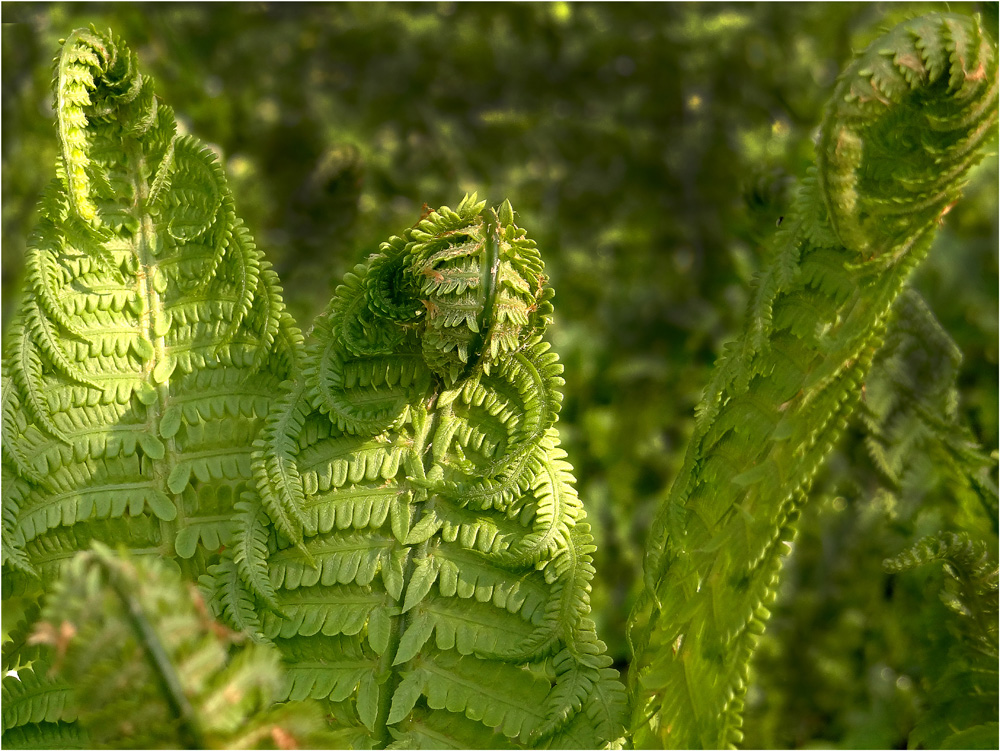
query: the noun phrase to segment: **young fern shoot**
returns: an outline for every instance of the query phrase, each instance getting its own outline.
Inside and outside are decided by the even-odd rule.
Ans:
[[[658,511],[645,554],[645,590],[633,613],[630,636],[636,656],[629,673],[635,746],[672,748],[725,747],[738,744],[749,657],[768,616],[767,605],[774,597],[781,557],[812,478],[860,397],[862,381],[883,338],[887,313],[916,265],[924,258],[942,218],[958,198],[966,173],[981,159],[983,142],[993,134],[997,121],[996,54],[977,21],[962,15],[934,14],[903,23],[871,45],[841,76],[822,124],[815,171],[803,183],[793,210],[775,239],[772,262],[758,280],[743,337],[728,347],[699,408],[696,430],[679,476]]]
[[[589,615],[593,540],[556,427],[563,370],[544,339],[553,308],[539,249],[516,224],[510,203],[491,210],[473,196],[433,212],[353,268],[304,343],[283,306],[277,280],[238,218],[220,165],[197,139],[181,135],[128,48],[109,33],[77,30],[64,44],[55,65],[54,91],[61,155],[29,245],[26,292],[3,353],[3,606],[18,619],[2,655],[5,672],[36,660],[36,669],[3,678],[5,745],[284,744],[286,729],[301,723],[303,741],[357,747],[723,747],[738,744],[749,657],[767,618],[783,551],[813,477],[854,407],[893,306],[997,123],[997,57],[975,19],[941,13],[906,22],[873,44],[841,77],[822,125],[816,163],[774,242],[772,261],[758,280],[743,337],[728,348],[707,391],[683,468],[657,513],[645,556],[645,590],[630,619],[630,703]],[[150,658],[119,671],[156,700],[113,728],[134,697],[109,693],[91,657],[124,653]],[[201,599],[181,583],[198,577],[216,614],[259,643],[231,662]],[[188,643],[125,606],[145,596],[149,612],[173,612],[193,629]],[[185,664],[212,664],[211,690],[186,684]],[[216,716],[230,685],[260,693]],[[150,736],[127,732],[148,710]],[[133,558],[117,559],[99,544],[130,548]],[[317,726],[321,715],[333,722],[332,736]],[[62,677],[48,670],[62,659],[69,669]]]
[[[267,421],[253,459],[259,493],[245,496],[240,534],[232,556],[214,569],[217,604],[236,622],[278,645],[289,664],[288,697],[323,699],[340,726],[355,727],[354,747],[412,746],[593,748],[614,742],[624,734],[624,691],[588,616],[592,540],[554,424],[560,407],[561,365],[542,338],[552,310],[537,247],[515,223],[509,202],[495,212],[473,198],[433,213],[349,273],[309,338],[303,368]]]
[[[15,642],[29,634],[38,598],[51,589],[73,553],[96,542],[129,548],[138,555],[173,560],[192,581],[214,561],[235,527],[234,502],[249,485],[251,447],[280,383],[291,375],[299,337],[283,308],[278,282],[235,213],[232,197],[215,155],[194,137],[177,135],[172,109],[158,103],[151,79],[139,72],[135,55],[112,33],[78,29],[65,41],[55,62],[54,95],[61,154],[55,177],[43,196],[38,226],[29,241],[26,290],[5,349],[3,385],[3,578],[5,615],[19,610],[24,621],[16,628]],[[17,652],[4,653],[4,671],[18,665]]]

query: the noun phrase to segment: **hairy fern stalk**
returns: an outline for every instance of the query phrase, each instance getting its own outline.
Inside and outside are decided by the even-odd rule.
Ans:
[[[280,383],[291,374],[297,335],[284,311],[277,280],[235,213],[231,195],[215,155],[191,136],[178,136],[172,111],[155,98],[152,80],[138,71],[135,55],[109,32],[78,30],[65,41],[55,62],[53,83],[61,157],[41,203],[39,224],[29,241],[26,291],[9,335],[3,363],[3,589],[6,615],[22,604],[15,642],[29,634],[38,596],[51,588],[73,553],[97,542],[130,548],[135,554],[175,561],[190,580],[205,572],[235,530],[234,503],[249,485],[251,447]],[[17,664],[16,650],[10,661],[5,649],[4,670]]]
[[[996,54],[975,20],[959,15],[931,15],[903,23],[871,45],[841,76],[822,124],[815,170],[803,184],[792,215],[774,242],[773,259],[757,283],[745,332],[726,352],[700,406],[696,430],[680,474],[658,512],[645,559],[646,589],[632,616],[631,639],[637,656],[630,671],[633,741],[639,747],[727,747],[738,743],[749,656],[768,616],[767,605],[774,597],[781,556],[812,478],[858,400],[866,372],[883,339],[887,314],[914,268],[926,254],[940,221],[958,198],[966,173],[981,158],[983,141],[993,134],[997,121]]]
[[[254,469],[260,501],[248,494],[233,555],[216,568],[216,601],[235,624],[279,645],[289,664],[289,697],[327,700],[338,724],[357,729],[354,746],[532,746],[587,748],[606,745],[623,735],[624,691],[588,616],[592,541],[554,425],[560,405],[561,366],[541,338],[552,310],[538,249],[514,223],[510,203],[489,211],[472,196],[453,210],[445,207],[381,246],[380,252],[350,273],[309,337],[303,370],[280,399],[255,446]]]

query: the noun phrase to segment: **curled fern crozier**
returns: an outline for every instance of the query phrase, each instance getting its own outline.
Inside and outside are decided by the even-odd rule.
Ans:
[[[53,86],[61,157],[40,205],[38,225],[30,239],[23,304],[11,326],[3,363],[3,581],[5,604],[30,603],[50,588],[74,553],[97,542],[130,548],[136,555],[170,560],[192,581],[216,560],[235,528],[234,502],[250,486],[250,449],[280,383],[291,375],[300,338],[283,309],[277,280],[235,212],[232,197],[216,155],[194,137],[177,135],[173,112],[155,98],[152,79],[139,72],[135,55],[112,33],[78,29],[65,41],[55,62]],[[25,656],[5,653],[5,671]]]
[[[725,747],[738,744],[749,657],[768,616],[767,606],[774,597],[780,563],[810,482],[860,397],[862,382],[884,335],[886,316],[917,263],[926,255],[940,221],[958,197],[967,171],[981,158],[983,142],[995,131],[997,120],[996,55],[977,21],[964,16],[935,14],[905,22],[871,45],[841,76],[821,127],[816,170],[802,185],[791,217],[787,217],[774,243],[773,258],[757,283],[744,333],[725,351],[704,399],[683,468],[660,508],[647,545],[644,593],[633,614],[630,636],[636,657],[630,672],[635,745],[672,748]]]
[[[595,747],[613,742],[623,734],[624,691],[588,616],[592,540],[554,424],[560,407],[561,366],[541,336],[553,311],[538,249],[515,224],[509,203],[494,212],[471,196],[455,209],[441,208],[399,237],[393,237],[347,277],[309,337],[303,369],[266,423],[253,460],[259,495],[246,494],[240,542],[215,572],[216,601],[222,611],[280,647],[289,665],[288,696],[326,700],[339,725],[356,728],[355,746],[500,747]]]

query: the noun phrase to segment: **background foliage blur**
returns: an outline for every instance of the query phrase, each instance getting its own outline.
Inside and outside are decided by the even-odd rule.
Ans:
[[[721,345],[739,331],[752,277],[763,261],[763,245],[788,206],[794,182],[811,163],[813,136],[837,72],[883,28],[941,4],[285,4],[3,4],[3,323],[16,307],[19,271],[39,192],[52,176],[56,150],[49,91],[50,64],[61,38],[80,25],[110,26],[128,42],[186,129],[211,143],[221,155],[242,216],[283,280],[288,305],[304,330],[326,304],[339,277],[383,239],[415,223],[423,206],[454,205],[470,190],[497,204],[507,196],[543,252],[557,296],[552,340],[566,367],[566,399],[559,425],[599,542],[593,601],[600,632],[623,668],[628,665],[623,626],[640,578],[642,545],[653,507],[679,469],[697,402]],[[995,482],[998,408],[997,161],[995,147],[950,216],[915,283],[926,304],[907,298],[903,320],[866,387],[872,393],[815,485],[765,638],[755,660],[746,727],[747,747],[900,747],[929,735],[910,736],[922,718],[942,712],[973,689],[939,686],[963,641],[961,618],[940,598],[946,574],[936,567],[885,574],[881,563],[931,532],[963,531],[985,544],[996,567],[996,511],[987,489]],[[987,29],[997,30],[997,4],[960,8],[983,14]],[[996,720],[995,682],[983,706],[976,722]]]

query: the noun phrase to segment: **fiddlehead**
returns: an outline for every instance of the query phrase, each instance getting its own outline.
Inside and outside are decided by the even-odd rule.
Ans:
[[[234,588],[257,597],[260,618],[254,627],[281,648],[290,666],[289,697],[325,699],[338,722],[355,729],[355,745],[410,745],[595,747],[620,738],[624,694],[588,616],[593,545],[554,426],[560,405],[561,366],[541,338],[552,310],[538,249],[515,224],[509,203],[494,212],[472,198],[430,215],[349,274],[309,338],[302,375],[290,384],[255,445],[254,470],[263,503],[246,511],[237,551],[215,570],[220,609],[239,614]]]
[[[807,179],[775,243],[774,257],[758,283],[742,339],[727,349],[699,410],[697,425],[683,468],[661,507],[649,538],[645,567],[646,589],[632,616],[631,637],[636,654],[629,680],[634,699],[632,725],[636,746],[719,747],[737,744],[749,656],[768,615],[766,605],[773,597],[783,544],[792,537],[798,509],[813,476],[859,398],[862,381],[883,336],[886,315],[915,265],[924,257],[939,221],[958,197],[965,176],[997,122],[996,54],[976,21],[956,15],[932,15],[904,23],[871,46],[841,77],[823,122],[818,151],[818,172]]]
[[[279,384],[291,375],[300,338],[283,309],[276,278],[235,213],[232,196],[216,156],[192,136],[177,136],[173,112],[154,97],[152,79],[139,71],[135,55],[112,33],[78,29],[65,41],[55,62],[54,95],[61,155],[55,177],[42,198],[39,224],[30,238],[24,304],[13,322],[5,351],[3,407],[3,595],[30,601],[49,589],[74,552],[96,541],[130,548],[138,555],[174,559],[192,580],[217,558],[235,528],[235,502],[249,485],[251,446]]]

